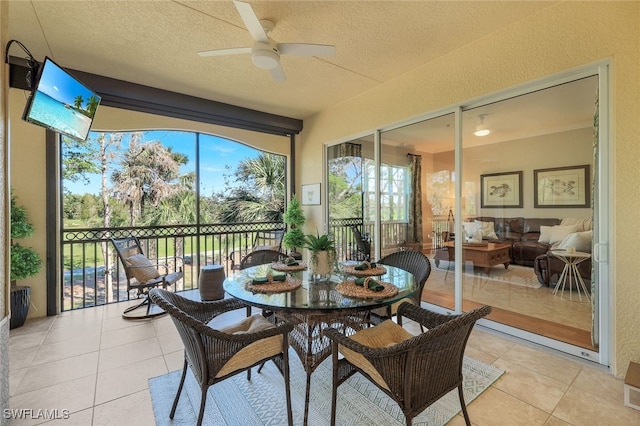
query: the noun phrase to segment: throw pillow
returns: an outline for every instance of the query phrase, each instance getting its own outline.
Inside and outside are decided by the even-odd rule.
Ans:
[[[134,278],[140,283],[145,283],[151,279],[158,278],[160,274],[155,266],[147,257],[142,254],[137,254],[130,257],[125,260],[128,267],[131,267],[131,272]]]
[[[463,227],[463,235],[464,239],[469,238],[474,238],[476,232],[478,228],[474,222],[464,222],[462,223]]]
[[[571,225],[577,225],[578,227],[577,232],[587,231],[592,230],[592,218],[573,218],[563,218],[560,224],[564,226]]]
[[[562,241],[568,234],[574,233],[578,231],[578,226],[574,225],[566,226],[558,225],[552,227],[551,234],[549,241],[549,244],[554,244]]]
[[[475,220],[474,222],[478,230],[480,230],[483,238],[492,239],[496,239],[498,238],[495,232],[494,223],[495,222],[484,222]]]
[[[554,227],[550,226],[540,226],[540,236],[538,241],[542,243],[549,243],[550,241],[552,229]]]
[[[591,253],[592,243],[592,231],[584,231],[582,232],[578,232],[572,233],[566,236],[561,242],[558,247],[558,248],[566,250],[569,247],[575,247],[576,251],[581,252]]]

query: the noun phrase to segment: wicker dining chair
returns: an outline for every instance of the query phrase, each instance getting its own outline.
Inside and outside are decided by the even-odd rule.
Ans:
[[[265,250],[280,251],[282,247],[282,241],[286,230],[270,230],[266,231],[256,231],[251,247],[246,247],[240,250],[235,250],[230,253],[228,257],[232,270],[242,269],[240,265],[244,257],[253,252],[261,250]]]
[[[324,335],[332,340],[333,381],[332,392],[331,425],[336,425],[337,388],[350,376],[359,372],[397,403],[405,416],[407,425],[411,425],[413,418],[452,390],[457,388],[462,411],[467,425],[471,425],[464,400],[462,370],[465,347],[475,322],[491,313],[491,307],[484,306],[460,315],[442,315],[404,301],[398,309],[398,324],[389,319],[376,326],[364,329],[350,336],[345,335],[335,328],[324,329]],[[402,327],[402,317],[416,321],[428,330],[415,336]]]
[[[239,264],[239,269],[242,270],[254,266],[271,263],[275,261],[284,261],[287,257],[287,255],[277,250],[261,249],[249,253],[242,258]],[[247,316],[250,316],[252,308],[249,304],[247,307]],[[263,312],[264,317],[272,314]]]
[[[217,316],[227,312],[245,307],[244,303],[236,299],[226,299],[208,302],[203,302],[187,299],[177,294],[159,288],[155,288],[150,291],[151,300],[169,313],[179,333],[185,348],[185,359],[181,379],[169,417],[173,419],[189,367],[201,387],[201,401],[197,425],[201,425],[204,414],[207,392],[210,386],[245,371],[249,380],[251,376],[250,371],[253,366],[272,360],[282,367],[285,384],[288,424],[293,425],[290,385],[288,347],[289,349],[288,335],[294,324],[281,321],[274,325],[258,314],[245,318],[236,324],[216,329],[207,324]]]
[[[287,255],[281,252],[276,250],[265,249],[263,250],[256,250],[249,253],[242,258],[239,265],[239,270],[245,269],[252,266],[256,266],[264,264],[269,264],[275,261],[284,261],[287,257]]]
[[[380,259],[377,263],[397,267],[407,271],[413,274],[416,287],[416,292],[408,299],[417,306],[421,306],[422,293],[427,280],[431,272],[431,265],[430,261],[425,255],[420,252],[412,250],[405,250],[392,253]],[[386,308],[380,308],[371,312],[376,316],[385,319],[391,318],[402,301],[400,301],[391,305],[387,305]]]

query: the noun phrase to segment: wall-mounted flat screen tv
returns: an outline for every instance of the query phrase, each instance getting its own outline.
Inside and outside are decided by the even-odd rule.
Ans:
[[[28,122],[33,123],[78,140],[85,140],[90,130],[95,113],[101,100],[99,96],[55,63],[50,58],[46,57],[39,70],[34,89],[25,109],[23,119]]]

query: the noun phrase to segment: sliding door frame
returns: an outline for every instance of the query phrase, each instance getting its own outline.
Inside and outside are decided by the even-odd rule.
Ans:
[[[597,75],[599,80],[599,124],[598,151],[593,212],[594,219],[593,248],[593,261],[595,278],[598,289],[598,299],[595,307],[597,340],[600,349],[596,352],[523,330],[485,319],[478,322],[482,326],[593,362],[608,366],[613,356],[611,352],[614,347],[611,340],[614,336],[611,309],[613,273],[611,267],[614,263],[612,222],[614,201],[612,187],[613,181],[610,176],[613,169],[612,140],[610,121],[612,110],[610,99],[610,84],[609,61],[606,60],[542,78],[502,91],[490,94],[446,108],[362,133],[358,136],[374,134],[376,183],[379,179],[379,170],[381,159],[381,133],[448,114],[453,113],[455,118],[455,158],[455,177],[461,176],[463,163],[462,146],[462,115],[465,111],[587,77]],[[462,275],[463,262],[455,262],[455,291],[453,311],[440,306],[424,303],[432,310],[445,313],[462,313],[463,291]],[[376,209],[374,241],[376,249],[375,258],[380,258],[380,187],[376,184]],[[454,215],[455,221],[454,233],[462,236],[462,203],[456,202]],[[461,200],[463,195],[462,180],[455,178],[455,200]],[[455,244],[455,258],[462,259],[462,244]],[[351,137],[325,145],[325,154],[328,147],[340,143],[355,139]],[[328,168],[325,160],[323,180],[327,178]],[[328,217],[328,206],[324,217]]]

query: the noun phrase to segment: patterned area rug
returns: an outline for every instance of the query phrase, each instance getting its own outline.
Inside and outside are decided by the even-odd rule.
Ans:
[[[538,288],[542,287],[535,274],[533,267],[529,267],[517,265],[510,265],[506,270],[502,264],[494,267],[489,270],[489,275],[485,272],[484,268],[474,268],[468,261],[465,265],[464,275],[469,278],[473,279],[474,283],[482,283],[486,281],[495,281],[525,287],[534,288]],[[432,262],[432,275],[436,275],[442,279],[446,279],[447,283],[454,283],[454,262],[440,261],[439,268]]]
[[[210,387],[207,396],[203,425],[271,425],[278,426],[286,424],[286,407],[283,378],[273,363],[269,362],[259,375],[255,369],[252,373],[252,380],[248,382],[244,373]],[[405,425],[405,417],[396,404],[361,375],[356,374],[338,388],[337,423],[341,425]],[[192,425],[196,423],[200,400],[200,390],[193,376],[189,371],[174,419],[169,420],[169,414],[179,382],[181,371],[174,372],[148,380],[157,425]],[[322,363],[312,375],[312,384],[310,394],[309,425],[329,425],[331,404],[331,358]],[[471,358],[465,357],[463,370],[465,399],[468,404],[500,377],[504,371]],[[456,389],[413,419],[413,425],[443,426],[461,410]],[[304,405],[306,375],[296,354],[291,351],[290,364],[294,424],[302,424]]]

